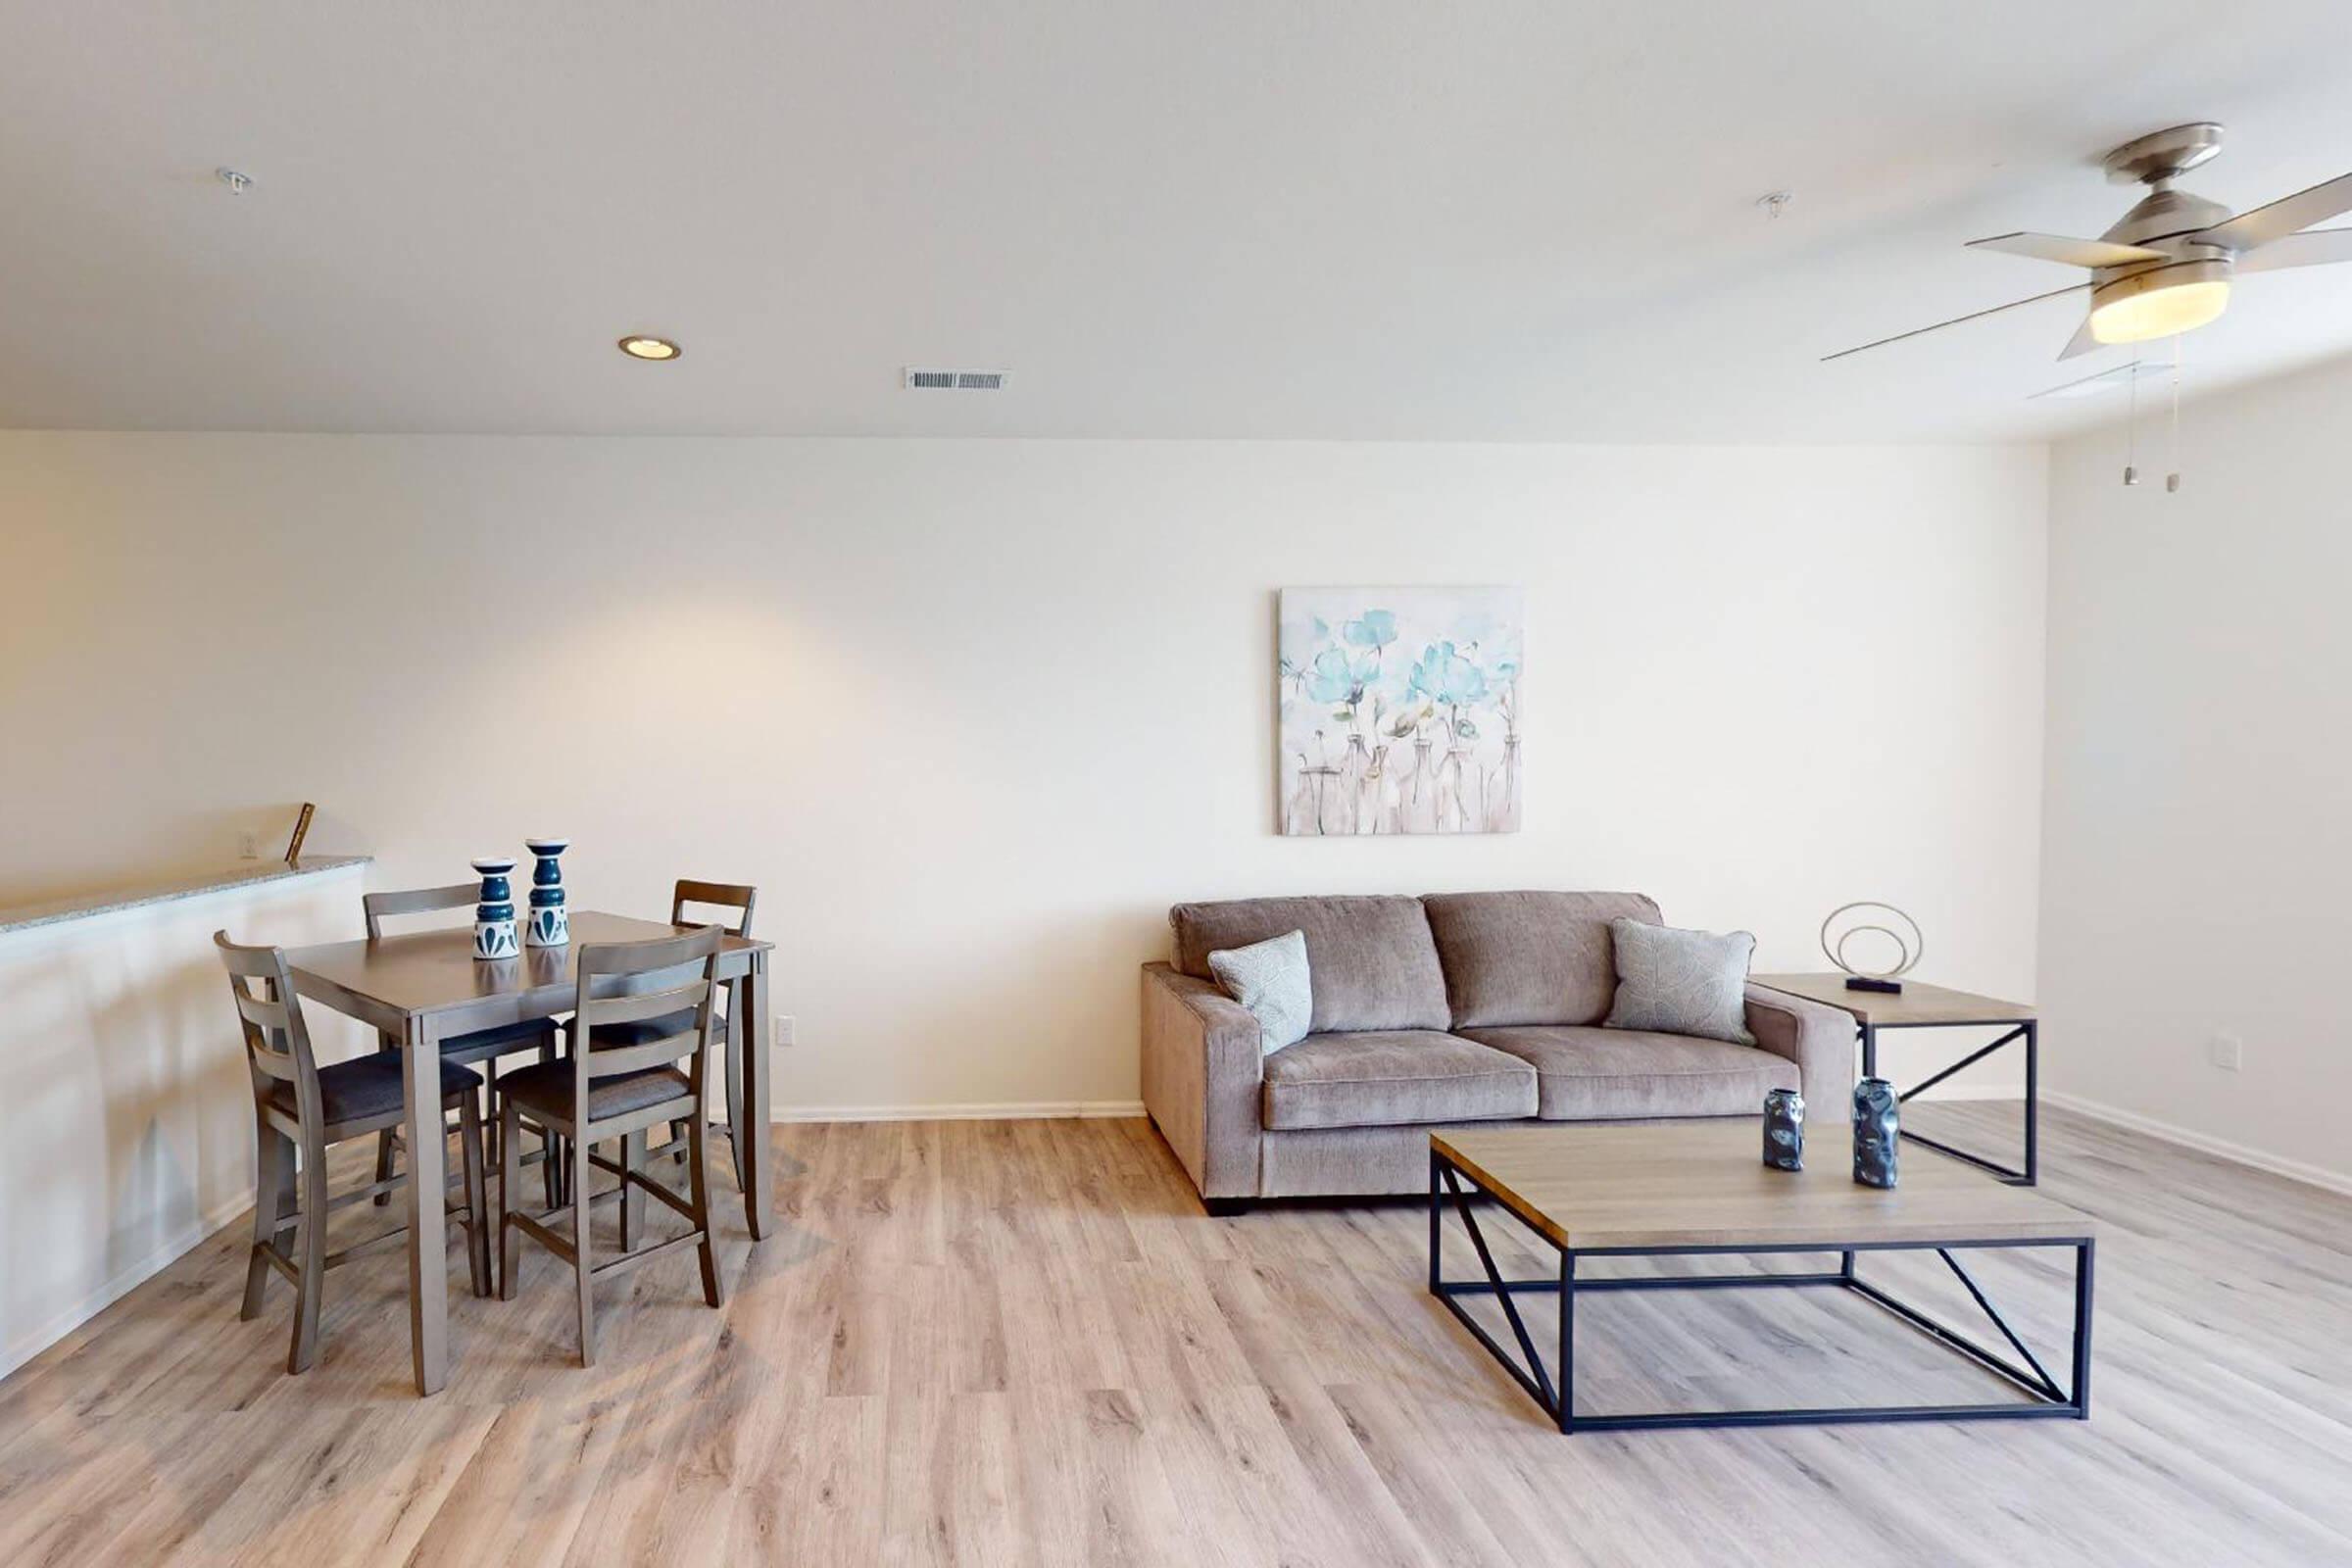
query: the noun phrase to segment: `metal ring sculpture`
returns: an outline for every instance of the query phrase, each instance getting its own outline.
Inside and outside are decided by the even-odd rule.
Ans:
[[[1924,953],[1924,935],[1915,920],[1900,908],[1879,901],[1858,901],[1836,907],[1822,923],[1820,941],[1823,952],[1838,968],[1848,974],[1877,979],[1894,980],[1912,969]],[[1845,957],[1843,950],[1853,936],[1865,933],[1883,934],[1894,942],[1902,956],[1894,968],[1880,970],[1859,968]],[[1856,920],[1841,931],[1833,944],[1831,930],[1840,917],[1854,911],[1884,911],[1879,920]],[[1884,921],[1888,916],[1909,929],[1909,938]]]

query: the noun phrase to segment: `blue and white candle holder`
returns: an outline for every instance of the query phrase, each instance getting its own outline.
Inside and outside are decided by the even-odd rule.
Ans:
[[[533,947],[562,947],[569,942],[568,918],[559,858],[568,849],[568,839],[537,838],[523,841],[535,858],[530,895],[526,941]]]
[[[487,960],[515,957],[519,951],[510,876],[516,861],[511,857],[486,857],[470,860],[471,867],[482,877],[475,912],[473,951],[475,958]]]

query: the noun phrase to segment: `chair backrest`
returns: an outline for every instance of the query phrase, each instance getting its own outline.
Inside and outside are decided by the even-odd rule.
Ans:
[[[381,939],[383,917],[467,907],[478,902],[480,883],[466,882],[434,888],[368,893],[363,898],[368,937]]]
[[[713,923],[674,937],[636,942],[581,945],[576,956],[577,988],[573,1031],[576,1093],[583,1104],[594,1080],[676,1063],[691,1054],[690,1074],[697,1094],[702,1093],[704,1061],[708,1052],[717,957],[725,932]],[[594,1047],[597,1030],[606,1025],[652,1022],[691,1009],[691,1024],[671,1034],[623,1046]]]
[[[234,944],[223,930],[215,932],[214,942],[226,971],[234,1004],[239,1015],[257,1099],[266,1097],[275,1082],[293,1084],[300,1119],[306,1127],[320,1124],[321,1112],[317,1066],[302,1011],[281,948]]]
[[[727,934],[737,937],[750,937],[757,891],[754,886],[679,879],[674,887],[671,924],[686,924],[686,906],[699,905],[735,911],[737,918],[731,923],[724,923]]]

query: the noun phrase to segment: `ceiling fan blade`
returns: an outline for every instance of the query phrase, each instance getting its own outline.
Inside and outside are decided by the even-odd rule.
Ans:
[[[1902,341],[1944,328],[1975,320],[2010,310],[2076,293],[2090,287],[2090,283],[2085,282],[2057,289],[1878,340],[1823,357],[1822,363],[1828,363],[1872,349]]]
[[[2239,273],[2352,261],[2352,228],[2296,232],[2268,243],[2238,259],[2233,270]]]
[[[2083,321],[2058,357],[2059,361],[2064,362],[2094,351],[2103,346],[2092,334],[2087,315]]]
[[[2140,263],[2172,260],[2166,253],[2144,247],[2033,232],[2016,232],[1967,242],[1967,248],[1992,250],[2090,269],[2121,267]]]
[[[2200,242],[2220,245],[2241,252],[2268,244],[2352,209],[2352,173],[2348,173],[2270,204],[2249,211],[2189,236]]]

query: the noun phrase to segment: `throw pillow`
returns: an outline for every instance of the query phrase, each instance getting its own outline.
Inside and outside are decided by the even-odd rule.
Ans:
[[[1312,1009],[1310,975],[1303,932],[1296,930],[1279,937],[1238,949],[1212,951],[1206,955],[1206,965],[1229,996],[1252,1013],[1260,1025],[1262,1054],[1268,1054],[1303,1039],[1309,1031]]]
[[[1744,1024],[1744,987],[1755,939],[1746,931],[1724,934],[1669,928],[1622,917],[1610,920],[1618,984],[1606,1027],[1694,1036],[1752,1046],[1756,1042]]]

